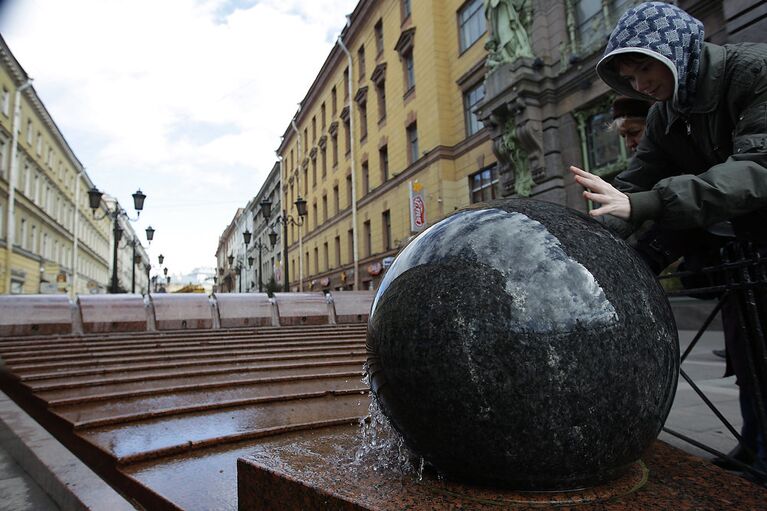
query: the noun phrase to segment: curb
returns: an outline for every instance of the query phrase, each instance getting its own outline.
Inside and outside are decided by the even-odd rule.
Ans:
[[[4,393],[0,391],[0,444],[14,460],[48,495],[62,510],[87,510],[132,511],[138,509],[113,489],[17,405]]]

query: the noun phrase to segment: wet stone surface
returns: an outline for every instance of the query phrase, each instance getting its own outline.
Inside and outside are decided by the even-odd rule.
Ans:
[[[628,246],[587,216],[551,203],[516,198],[460,211],[426,230],[400,253],[382,282],[372,308],[367,339],[371,385],[383,409],[410,447],[443,473],[462,480],[529,489],[569,489],[602,483],[623,475],[655,439],[671,407],[680,357],[671,308],[652,274]]]

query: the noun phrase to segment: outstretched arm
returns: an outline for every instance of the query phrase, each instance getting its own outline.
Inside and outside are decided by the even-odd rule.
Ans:
[[[587,199],[599,203],[600,207],[592,210],[588,213],[593,217],[598,217],[606,214],[610,214],[624,220],[629,220],[631,212],[631,207],[628,196],[618,190],[598,176],[585,171],[575,166],[571,166],[570,170],[574,175],[576,182],[587,189],[582,194]]]

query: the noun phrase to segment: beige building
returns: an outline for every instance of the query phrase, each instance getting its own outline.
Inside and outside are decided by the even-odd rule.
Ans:
[[[288,259],[291,290],[374,289],[392,255],[414,234],[462,206],[498,196],[499,190],[490,136],[471,112],[484,96],[485,22],[482,0],[429,2],[397,0],[361,0],[351,15],[350,22],[326,60],[284,135],[278,150],[283,162],[283,213],[272,218],[272,222],[288,221]],[[300,197],[307,201],[307,216],[299,219],[294,203]]]
[[[238,263],[242,264],[242,257],[244,254],[244,243],[242,239],[242,231],[241,226],[244,208],[238,208],[232,220],[227,226],[220,237],[215,255],[217,263],[217,268],[214,288],[214,292],[238,292],[240,281],[240,275],[238,272]]]
[[[111,226],[109,219],[95,220],[89,207],[87,192],[93,185],[82,165],[74,154],[35,91],[30,78],[10,51],[4,40],[0,40],[0,293],[89,293],[106,291],[110,276]]]

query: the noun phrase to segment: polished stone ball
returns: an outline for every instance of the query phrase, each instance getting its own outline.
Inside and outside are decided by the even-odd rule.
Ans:
[[[676,328],[667,298],[648,267],[627,244],[590,217],[556,204],[526,199],[512,199],[484,204],[456,212],[418,235],[396,258],[383,279],[372,306],[367,336],[370,385],[381,407],[410,448],[445,475],[462,480],[525,489],[571,489],[603,483],[624,473],[656,438],[671,408],[680,361]]]

